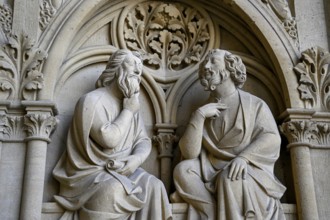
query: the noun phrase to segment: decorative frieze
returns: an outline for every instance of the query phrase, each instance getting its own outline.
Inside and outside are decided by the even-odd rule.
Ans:
[[[280,127],[281,132],[286,136],[290,144],[298,143],[299,144],[303,143],[309,145],[310,147],[325,148],[330,148],[330,123],[326,122],[319,122],[307,120],[301,120],[299,121],[292,121],[284,123]]]
[[[32,113],[28,114],[24,116],[24,121],[25,129],[28,135],[29,140],[30,139],[42,139],[47,141],[51,141],[49,139],[50,135],[52,132],[56,127],[57,123],[57,119],[53,116],[46,114]]]
[[[0,6],[0,25],[4,33],[7,35],[11,32],[12,26],[12,22],[13,18],[12,9],[7,4],[3,4],[1,5]]]
[[[43,88],[43,74],[41,71],[41,67],[44,62],[47,55],[45,51],[39,48],[35,47],[32,39],[25,35],[14,36],[13,34],[8,37],[8,43],[3,45],[0,49],[0,99],[11,99],[36,100],[38,91]]]
[[[210,36],[209,28],[212,24],[211,19],[206,17],[196,9],[179,3],[148,2],[139,4],[127,14],[124,25],[124,37],[128,49],[138,51],[142,54],[144,61],[144,65],[148,68],[156,70],[160,69],[167,73],[181,70],[199,62],[205,53],[209,42]]]
[[[321,111],[330,111],[330,76],[329,72],[330,58],[330,53],[319,47],[313,47],[301,53],[302,55],[301,62],[294,67],[294,71],[298,78],[299,83],[298,90],[300,93],[300,97],[304,102],[306,108],[312,108]]]
[[[42,30],[46,29],[51,20],[55,15],[57,13],[57,9],[61,6],[62,2],[62,0],[41,0],[40,3],[40,14],[39,25],[41,29]]]

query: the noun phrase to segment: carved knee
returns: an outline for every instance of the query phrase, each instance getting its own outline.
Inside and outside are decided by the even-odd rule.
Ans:
[[[98,211],[106,211],[109,209],[109,205],[111,205],[115,204],[116,200],[121,198],[121,197],[125,195],[125,191],[121,183],[115,179],[111,179],[111,180],[101,183],[102,184],[99,188],[94,194],[88,201],[89,202],[85,203],[85,207],[91,210]]]

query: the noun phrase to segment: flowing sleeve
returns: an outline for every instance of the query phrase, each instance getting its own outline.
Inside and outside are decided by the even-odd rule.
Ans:
[[[275,121],[271,112],[265,102],[261,101],[252,104],[256,106],[256,110],[249,113],[250,117],[249,121],[250,120],[254,120],[253,124],[254,124],[253,128],[250,142],[240,154],[239,156],[246,158],[249,162],[258,167],[271,173],[273,173],[274,164],[278,158],[280,149],[281,140]]]

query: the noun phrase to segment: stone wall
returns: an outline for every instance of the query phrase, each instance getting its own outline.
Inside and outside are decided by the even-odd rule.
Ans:
[[[328,131],[317,130],[306,138],[294,139],[296,132],[282,123],[301,122],[328,123],[330,106],[328,96],[329,34],[328,4],[326,0],[311,1],[307,0],[289,1],[290,5],[276,4],[276,0],[252,0],[190,1],[186,0],[166,1],[46,0],[0,0],[0,105],[0,199],[0,219],[56,219],[61,210],[54,202],[53,196],[58,193],[59,184],[52,176],[52,170],[66,147],[66,137],[76,101],[84,94],[94,89],[94,83],[103,70],[110,55],[119,48],[138,50],[144,54],[144,64],[141,97],[142,115],[150,138],[154,139],[152,153],[143,167],[163,181],[169,193],[173,192],[172,170],[181,158],[177,142],[182,135],[191,114],[207,97],[198,81],[198,65],[209,49],[218,48],[228,50],[240,56],[247,67],[248,80],[243,89],[263,99],[269,106],[278,124],[283,126],[282,154],[276,165],[275,174],[288,189],[281,202],[287,204],[287,215],[298,215],[300,219],[327,219],[330,214],[327,208],[330,204],[327,194],[330,190],[327,182],[330,176],[323,172],[328,164],[327,159],[329,144]],[[178,216],[184,215],[186,208],[174,205]],[[316,136],[323,132],[325,137],[316,143]],[[150,38],[151,33],[156,33],[163,37],[155,39]],[[169,20],[178,20],[176,27],[170,25]],[[182,43],[167,40],[179,37]],[[141,33],[136,27],[140,25],[144,28]],[[185,33],[188,38],[181,38]]]

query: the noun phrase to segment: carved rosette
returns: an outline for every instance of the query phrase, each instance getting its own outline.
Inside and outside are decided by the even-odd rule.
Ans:
[[[313,147],[324,147],[329,146],[330,142],[330,123],[310,121],[306,121],[302,120],[304,121],[292,121],[284,123],[280,126],[280,129],[282,133],[286,136],[290,144],[299,143],[304,143],[308,144]]]
[[[12,21],[13,17],[12,10],[8,5],[4,4],[2,5],[0,5],[0,25],[4,33],[7,35],[11,32],[12,26]]]
[[[139,51],[142,55],[144,62],[144,66],[152,70],[156,70],[158,74],[174,75],[179,71],[187,68],[199,62],[208,49],[210,37],[210,28],[214,28],[211,21],[206,15],[191,7],[178,3],[148,2],[137,5],[129,11],[125,18],[124,27],[124,36],[126,47],[131,50]]]
[[[21,116],[14,116],[4,115],[0,115],[0,132],[2,135],[2,139],[5,140],[13,140],[22,139],[24,138],[23,125],[23,117]]]
[[[177,136],[176,136],[172,134],[160,134],[158,135],[153,137],[153,141],[155,142],[158,147],[159,154],[159,158],[163,158],[166,157],[170,158],[173,157],[173,153],[172,155],[173,149],[173,144],[176,140],[177,142]]]
[[[41,29],[41,30],[45,30],[48,25],[57,12],[57,9],[61,6],[62,2],[62,0],[41,0],[40,3],[40,14],[39,25]]]
[[[290,19],[283,21],[283,25],[286,31],[289,35],[294,41],[297,47],[298,45],[299,47],[298,36],[297,25],[295,19],[293,18],[291,19]]]
[[[47,55],[46,52],[41,49],[34,47],[34,42],[27,36],[22,35],[18,36],[9,35],[8,39],[8,43],[4,45],[0,48],[0,99],[13,99],[36,100],[38,91],[43,88],[43,74],[41,71],[41,67]]]
[[[25,132],[26,130],[28,137],[28,139],[47,140],[49,143],[50,141],[49,137],[56,127],[58,121],[57,120],[54,116],[44,114],[34,113],[30,113],[24,116],[24,118]]]
[[[294,67],[294,71],[298,78],[299,83],[298,90],[300,93],[300,98],[305,102],[305,108],[313,108],[322,111],[330,111],[330,76],[329,72],[330,58],[330,54],[322,48],[318,47],[313,47],[306,50],[302,54],[301,62]]]

